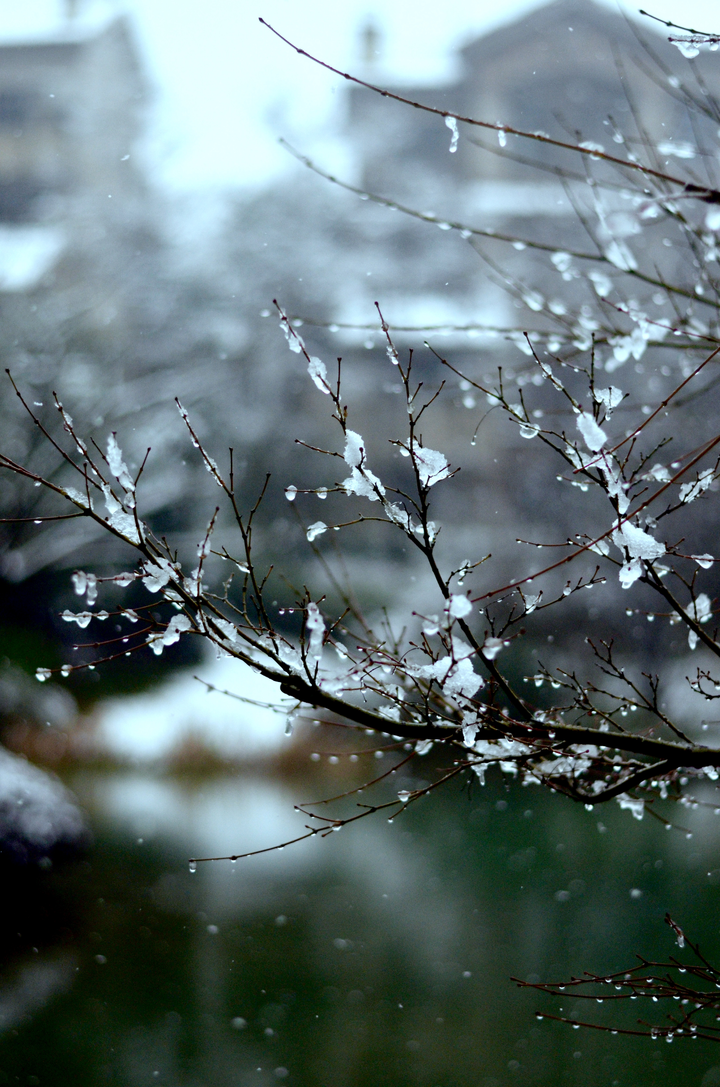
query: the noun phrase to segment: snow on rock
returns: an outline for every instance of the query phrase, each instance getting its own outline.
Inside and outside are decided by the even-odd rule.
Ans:
[[[34,863],[58,850],[77,850],[87,843],[89,834],[84,817],[68,790],[53,776],[0,747],[0,858],[18,864]]]

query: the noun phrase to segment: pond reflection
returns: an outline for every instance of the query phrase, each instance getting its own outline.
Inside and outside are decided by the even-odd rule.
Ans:
[[[82,771],[69,781],[94,824],[95,843],[85,861],[5,879],[4,930],[7,934],[0,1013],[0,1083],[255,1086],[284,1082],[309,1087],[443,1087],[577,1084],[585,1087],[687,1084],[710,1087],[718,1081],[719,1051],[707,1042],[668,1044],[579,1030],[535,1018],[534,1011],[560,1010],[544,995],[516,988],[509,976],[546,979],[631,965],[635,952],[664,957],[677,951],[662,918],[667,909],[718,958],[716,818],[710,809],[693,812],[693,840],[647,819],[640,823],[618,809],[589,813],[555,797],[494,781],[471,795],[447,788],[391,824],[377,816],[342,832],[242,861],[207,864],[190,874],[187,856],[260,848],[298,834],[304,821],[292,808],[308,786],[255,777],[217,776],[193,781],[144,773]],[[631,1025],[647,1008],[601,1008],[581,1009],[587,1019]],[[575,1015],[571,998],[562,1005],[564,1014]]]

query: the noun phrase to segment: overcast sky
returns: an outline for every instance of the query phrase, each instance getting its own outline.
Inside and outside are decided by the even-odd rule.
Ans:
[[[452,77],[453,51],[472,37],[542,5],[536,0],[405,0],[76,0],[78,26],[124,11],[131,16],[142,58],[155,92],[150,155],[157,180],[175,189],[259,185],[288,167],[287,155],[277,147],[277,136],[284,135],[314,154],[322,151],[326,162],[338,157],[341,149],[326,140],[328,125],[341,103],[343,82],[292,52],[257,22],[260,15],[290,39],[341,68],[362,72],[359,42],[360,30],[371,18],[382,34],[377,79],[438,81]],[[63,26],[64,0],[0,0],[0,39],[55,34]],[[720,29],[720,17],[715,0],[646,0],[652,13],[707,30]],[[612,5],[636,13],[636,4]]]

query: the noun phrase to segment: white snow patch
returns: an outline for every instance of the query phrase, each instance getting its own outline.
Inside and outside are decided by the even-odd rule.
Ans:
[[[55,777],[0,747],[0,836],[4,851],[21,855],[34,854],[45,854],[61,841],[75,843],[85,837],[86,829],[82,814],[69,793]]]
[[[130,492],[134,492],[135,488],[135,484],[123,459],[122,452],[118,444],[114,433],[111,433],[108,438],[107,445],[107,460],[111,471],[125,489]]]
[[[612,542],[621,550],[626,549],[630,557],[650,561],[660,557],[666,553],[665,545],[637,526],[629,522],[625,522],[620,529],[616,529],[612,535]]]
[[[576,420],[577,428],[581,433],[587,446],[591,451],[596,452],[600,450],[607,440],[607,436],[600,426],[596,422],[592,415],[587,412],[581,412]]]
[[[167,759],[189,737],[197,738],[219,754],[231,757],[252,757],[271,754],[283,746],[285,718],[289,702],[283,699],[277,684],[259,675],[242,662],[226,657],[196,669],[197,675],[214,686],[271,706],[285,707],[279,714],[265,707],[246,704],[216,692],[209,693],[204,686],[187,673],[177,676],[149,693],[108,699],[93,711],[92,720],[96,728],[91,740],[100,752],[142,763]]]
[[[323,534],[327,531],[327,525],[322,521],[318,521],[308,526],[306,536],[309,542],[313,542],[317,537]]]
[[[161,655],[164,647],[172,645],[179,641],[181,633],[185,632],[191,629],[192,625],[188,617],[182,614],[178,614],[173,617],[165,630],[149,636],[148,640],[148,644],[155,655]]]
[[[450,153],[455,153],[457,150],[458,141],[459,137],[459,133],[456,119],[449,116],[445,118],[445,124],[451,131],[452,135],[449,150]]]
[[[308,372],[316,387],[322,392],[329,395],[330,391],[327,378],[327,370],[325,365],[318,357],[311,357],[308,366]]]
[[[451,595],[448,610],[451,618],[463,618],[472,612],[472,605],[469,599],[462,593],[457,595]]]
[[[364,459],[365,455],[365,447],[363,437],[353,430],[348,430],[345,435],[346,441],[343,457],[348,466],[352,468],[359,467]]]
[[[322,655],[323,641],[325,630],[325,624],[321,613],[316,603],[310,602],[307,607],[305,626],[307,638],[307,654],[309,662],[319,662]]]
[[[449,477],[450,473],[449,463],[443,453],[420,445],[416,441],[413,446],[413,453],[417,466],[421,484],[425,487],[429,487],[442,480]]]
[[[617,802],[622,809],[630,810],[635,819],[642,820],[644,812],[644,799],[634,799],[626,794],[622,794],[616,797]]]

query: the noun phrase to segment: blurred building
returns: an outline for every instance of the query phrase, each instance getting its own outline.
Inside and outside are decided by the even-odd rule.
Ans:
[[[15,291],[34,287],[57,260],[72,235],[90,223],[106,218],[109,199],[120,205],[134,204],[144,187],[131,153],[141,130],[146,89],[127,20],[118,19],[105,25],[84,30],[69,21],[63,34],[41,40],[0,44],[0,290]]]
[[[182,492],[180,457],[169,456],[168,445],[185,441],[176,424],[173,394],[192,406],[201,396],[214,397],[220,390],[207,375],[198,377],[227,328],[213,334],[218,320],[211,290],[190,271],[181,282],[163,230],[166,202],[146,178],[136,146],[144,134],[148,87],[128,19],[99,19],[87,11],[30,40],[0,41],[0,360],[27,395],[52,417],[52,393],[57,391],[83,428],[100,427],[99,441],[106,441],[109,428],[124,428],[126,456],[142,459],[149,444],[156,455],[149,465],[146,509],[151,512],[174,503]],[[19,525],[0,529],[0,575],[15,583],[63,563],[78,564],[94,532],[70,522],[70,531],[33,538]],[[32,432],[8,381],[0,382],[0,424],[4,453],[20,460],[31,455]],[[8,518],[33,503],[15,479],[5,479],[1,511]]]
[[[655,143],[692,138],[688,114],[680,101],[667,96],[669,75],[687,75],[686,63],[651,21],[635,22],[592,0],[556,0],[466,45],[459,53],[459,78],[442,86],[394,85],[368,66],[368,82],[378,81],[405,98],[471,117],[531,132],[541,131],[572,144],[579,139],[613,145],[613,123],[625,129],[632,114],[641,119],[643,130]],[[464,181],[519,180],[528,174],[516,157],[563,164],[562,152],[508,136],[503,155],[479,156],[473,144],[498,149],[497,133],[477,128],[462,129],[457,155],[448,156],[450,133],[434,118],[390,101],[353,84],[349,91],[349,128],[359,153],[363,184],[374,190],[396,189],[398,184],[461,177]],[[709,56],[701,56],[698,61],[710,90],[720,90],[720,80]]]
[[[587,188],[587,163],[571,150],[460,122],[458,141],[440,117],[415,109],[356,84],[348,84],[346,136],[354,157],[356,184],[369,193],[396,200],[437,221],[445,235],[402,216],[371,212],[367,203],[355,222],[366,222],[368,240],[385,251],[387,277],[339,279],[334,313],[339,323],[361,324],[361,313],[371,320],[372,302],[381,289],[391,322],[397,326],[517,325],[516,305],[496,262],[527,281],[531,254],[504,251],[495,258],[489,238],[467,237],[463,246],[448,224],[457,223],[566,248],[583,248],[585,236],[576,208],[586,208],[592,219],[600,215],[604,243],[638,227],[629,221],[623,175],[612,165],[592,163],[594,176],[611,182],[601,196]],[[572,146],[586,141],[622,158],[635,155],[673,173],[679,159],[692,158],[694,146],[713,145],[718,115],[710,95],[720,93],[720,76],[712,53],[704,53],[692,61],[699,82],[657,23],[629,20],[608,6],[588,0],[556,0],[466,45],[458,54],[456,79],[441,85],[399,85],[378,64],[378,31],[364,29],[361,44],[367,82],[383,86],[405,99],[521,131],[544,134]],[[692,118],[679,88],[690,79],[697,104]],[[706,183],[715,166],[707,154],[697,169],[698,184]],[[467,249],[481,247],[492,264],[480,261]],[[571,287],[560,285],[566,301]]]

